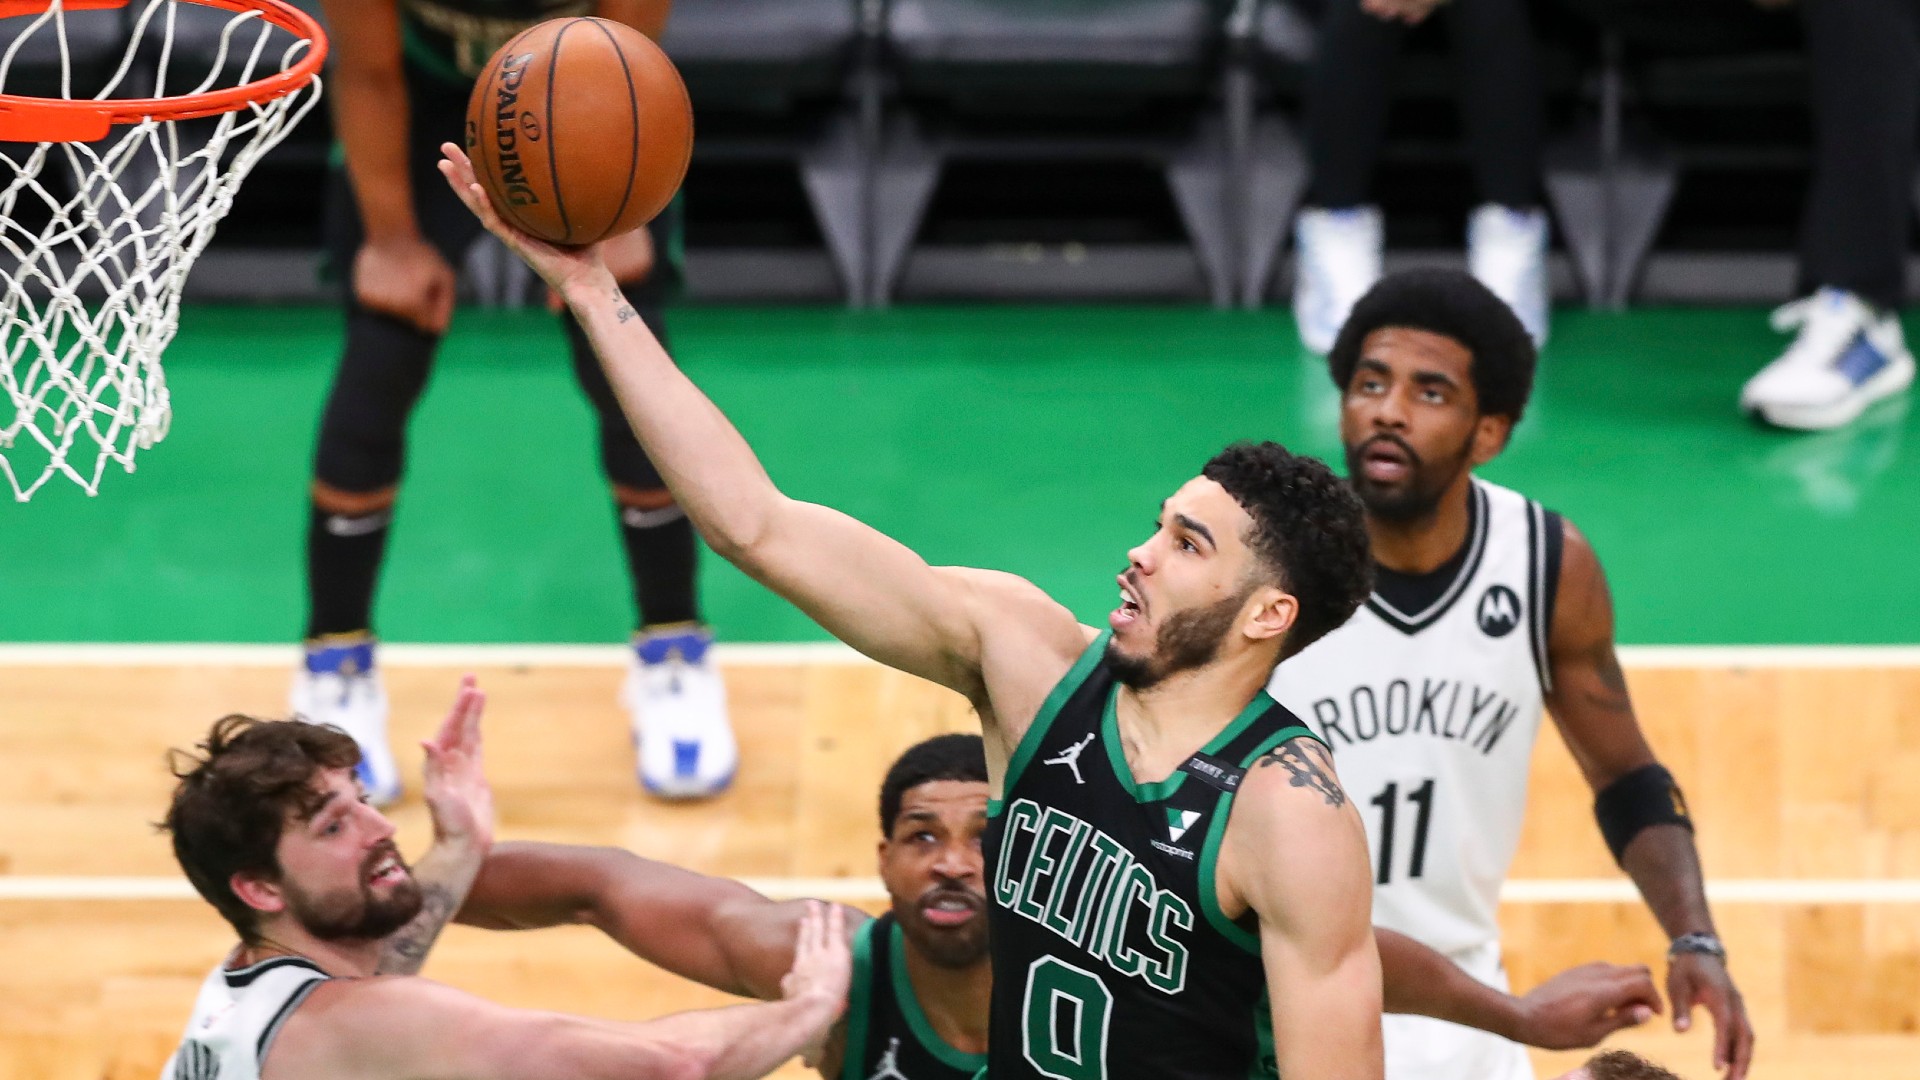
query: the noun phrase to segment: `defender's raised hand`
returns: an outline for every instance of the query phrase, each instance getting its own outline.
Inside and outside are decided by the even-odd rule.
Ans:
[[[486,697],[470,674],[462,678],[456,698],[434,738],[421,743],[426,754],[424,793],[434,828],[434,844],[412,869],[423,900],[416,917],[384,941],[377,970],[382,974],[417,975],[441,930],[459,908],[491,848],[495,819],[492,791],[485,777],[481,726]]]
[[[436,844],[463,844],[473,847],[482,859],[492,842],[495,817],[492,791],[485,775],[481,724],[486,698],[473,675],[463,676],[455,700],[434,738],[421,743],[425,752],[424,793],[433,823]]]
[[[843,917],[835,906],[810,900],[799,927],[792,968],[782,981],[781,987],[785,1000],[812,1002],[821,1009],[820,1032],[802,1050],[803,1059],[810,1067],[817,1064],[833,1023],[844,1010],[850,985],[851,961]]]

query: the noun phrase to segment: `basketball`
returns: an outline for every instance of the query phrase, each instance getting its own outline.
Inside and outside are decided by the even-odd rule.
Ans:
[[[677,70],[656,44],[631,27],[601,18],[577,17],[541,22],[509,40],[488,62],[469,97],[466,126],[466,150],[496,212],[523,230],[552,243],[581,246],[630,231],[653,218],[668,204],[685,176],[692,146],[692,116],[688,95]]]

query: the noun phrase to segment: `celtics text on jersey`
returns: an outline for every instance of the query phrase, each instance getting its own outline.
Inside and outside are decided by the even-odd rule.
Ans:
[[[1315,736],[1263,693],[1173,775],[1156,783],[1137,783],[1124,759],[1114,711],[1117,685],[1103,658],[1108,636],[1102,634],[1049,696],[1013,756],[985,836],[994,981],[988,1075],[994,1080],[1034,1077],[1081,1080],[1111,1077],[1241,1078],[1274,1074],[1271,1017],[1256,925],[1250,916],[1230,920],[1220,909],[1215,892],[1218,853],[1240,780],[1256,757],[1291,738]]]

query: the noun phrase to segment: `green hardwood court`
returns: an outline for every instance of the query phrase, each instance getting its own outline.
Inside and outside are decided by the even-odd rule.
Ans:
[[[1125,549],[1147,532],[1157,503],[1227,439],[1267,437],[1336,458],[1335,394],[1318,359],[1301,354],[1284,312],[1221,313],[1184,307],[953,307],[855,313],[823,308],[681,308],[672,318],[677,355],[751,439],[788,492],[839,507],[899,537],[933,560],[1005,568],[1031,577],[1089,620],[1106,611]],[[1509,451],[1483,473],[1565,512],[1593,539],[1614,581],[1622,641],[1633,643],[1893,643],[1916,639],[1910,604],[1920,593],[1920,420],[1893,401],[1847,430],[1810,436],[1759,430],[1734,411],[1740,382],[1784,346],[1757,309],[1560,314],[1530,410]],[[0,505],[0,641],[290,641],[300,632],[307,472],[320,403],[338,351],[340,318],[332,308],[190,308],[167,361],[175,415],[168,440],[142,455],[136,475],[109,472],[95,500],[61,480],[24,505]],[[378,631],[390,641],[602,642],[631,630],[628,593],[586,405],[572,385],[557,324],[541,312],[462,311],[419,412],[381,599]],[[711,557],[702,568],[706,614],[728,641],[816,640],[821,635],[802,615]]]

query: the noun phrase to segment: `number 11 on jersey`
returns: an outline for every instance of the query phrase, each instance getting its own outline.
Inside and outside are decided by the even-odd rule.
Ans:
[[[1389,782],[1369,803],[1379,809],[1379,820],[1376,884],[1383,886],[1391,883],[1394,865],[1396,812],[1399,795],[1399,782]],[[1410,857],[1406,876],[1411,879],[1422,877],[1432,809],[1435,780],[1427,777],[1422,784],[1406,792],[1406,802],[1417,805],[1418,811],[1414,822]]]

